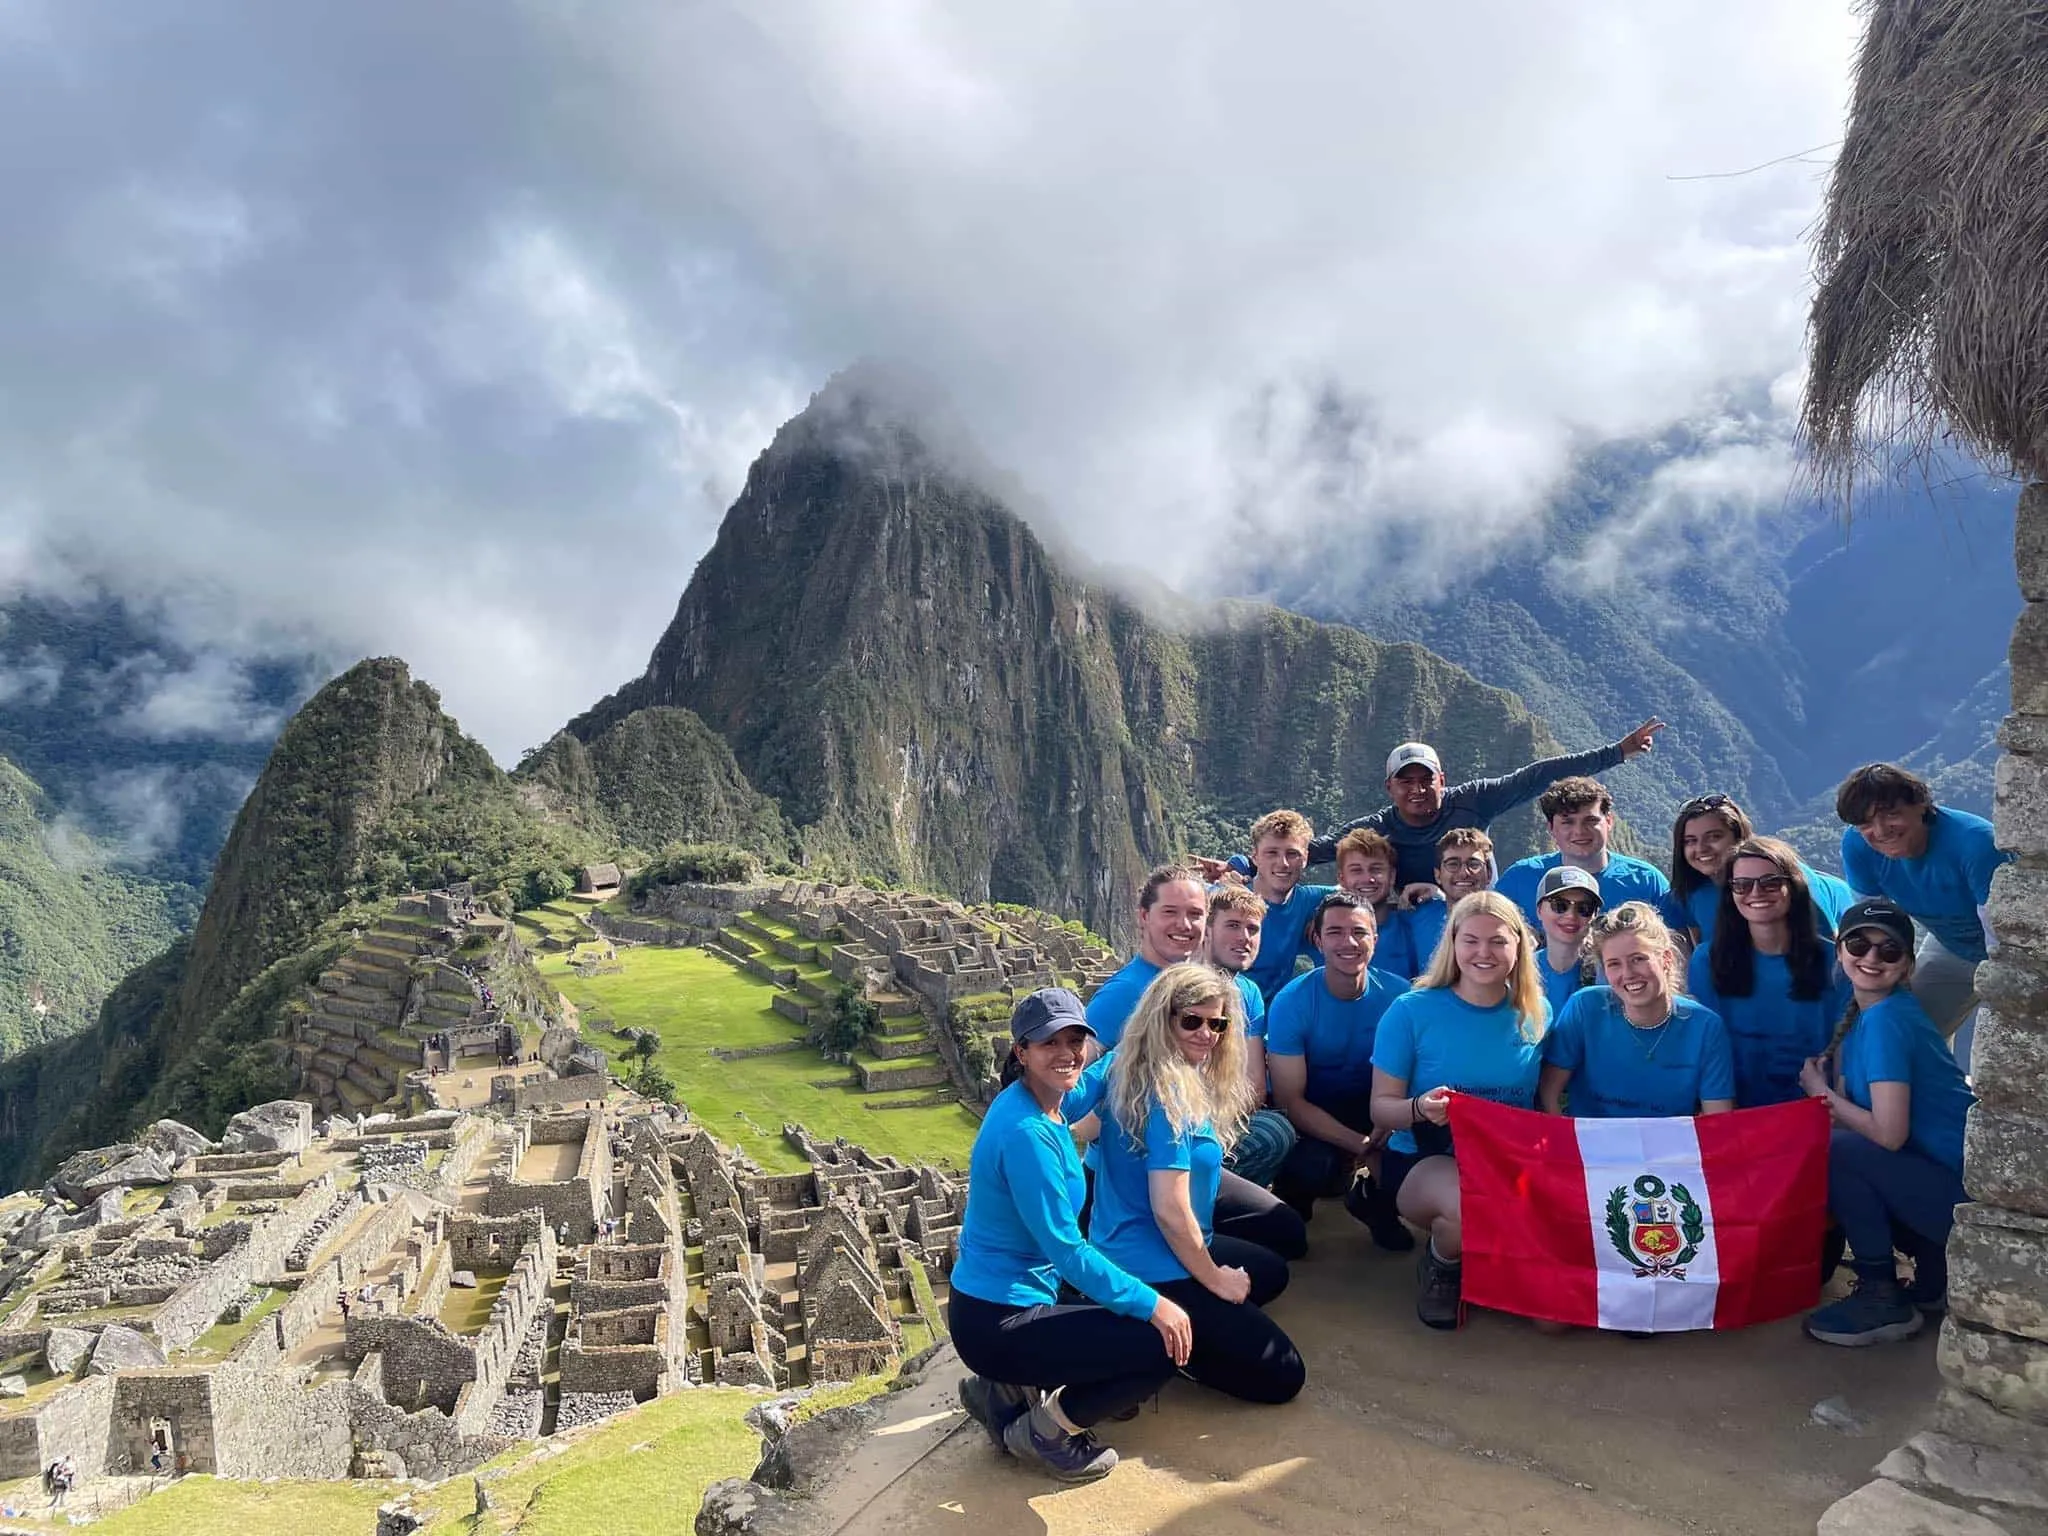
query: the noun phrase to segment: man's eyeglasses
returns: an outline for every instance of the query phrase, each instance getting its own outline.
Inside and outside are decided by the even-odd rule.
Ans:
[[[1728,883],[1730,890],[1738,897],[1753,893],[1771,894],[1789,889],[1791,882],[1790,876],[1781,873],[1754,877],[1731,877]]]
[[[1852,957],[1862,959],[1875,950],[1879,962],[1886,965],[1898,964],[1906,958],[1906,949],[1897,940],[1889,938],[1875,939],[1860,931],[1846,936],[1842,941],[1842,946]]]
[[[1560,916],[1570,914],[1590,919],[1599,911],[1599,904],[1590,900],[1559,895],[1547,898],[1545,904],[1551,912]]]
[[[1439,861],[1439,869],[1448,874],[1468,874],[1485,873],[1489,867],[1488,861],[1480,858],[1456,859],[1447,858]]]
[[[1682,819],[1724,808],[1733,808],[1734,802],[1728,795],[1720,793],[1711,793],[1688,800],[1680,807],[1679,814]]]
[[[1227,1033],[1229,1026],[1227,1014],[1213,1016],[1189,1012],[1183,1012],[1177,1015],[1176,1022],[1181,1031],[1191,1034],[1205,1028],[1217,1037]]]

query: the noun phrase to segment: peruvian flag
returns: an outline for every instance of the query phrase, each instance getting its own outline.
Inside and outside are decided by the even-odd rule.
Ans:
[[[1450,1111],[1462,1194],[1463,1292],[1466,1303],[1579,1326],[1646,1332],[1736,1328],[1778,1319],[1816,1305],[1826,1205],[1829,1116],[1819,1099],[1692,1118],[1573,1120],[1454,1094]]]

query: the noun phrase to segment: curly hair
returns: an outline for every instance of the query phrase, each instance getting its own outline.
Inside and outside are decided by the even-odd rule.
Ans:
[[[1227,1150],[1240,1138],[1256,1105],[1246,1066],[1245,1015],[1236,981],[1203,964],[1184,963],[1166,967],[1146,990],[1125,1027],[1109,1067],[1106,1099],[1108,1110],[1133,1148],[1142,1148],[1145,1127],[1153,1106],[1161,1109],[1177,1137],[1208,1123]],[[1229,1024],[1200,1069],[1189,1064],[1179,1048],[1177,1016],[1192,1006],[1221,1001]]]

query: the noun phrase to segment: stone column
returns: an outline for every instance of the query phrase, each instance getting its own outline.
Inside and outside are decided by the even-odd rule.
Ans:
[[[1961,1208],[1950,1244],[1950,1311],[1940,1334],[1938,1360],[1943,1382],[1931,1432],[1919,1434],[1884,1460],[1877,1481],[1837,1505],[1820,1521],[1822,1533],[1922,1530],[2048,1532],[2048,483],[2024,489],[2016,518],[2016,563],[2024,606],[2010,645],[2013,710],[2001,727],[1995,810],[1998,843],[2018,856],[1994,880],[1990,913],[2000,949],[1977,973],[1982,1009],[1975,1034],[1974,1082],[1979,1098],[1966,1134],[1965,1183],[1975,1202]]]

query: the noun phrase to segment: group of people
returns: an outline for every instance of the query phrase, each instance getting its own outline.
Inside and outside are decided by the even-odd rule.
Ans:
[[[1318,1201],[1338,1198],[1383,1250],[1417,1251],[1417,1318],[1438,1330],[1462,1323],[1460,1183],[1449,1108],[1458,1094],[1579,1118],[1699,1116],[1814,1096],[1832,1119],[1824,1280],[1848,1257],[1856,1284],[1805,1320],[1811,1338],[1858,1346],[1909,1337],[1946,1304],[1944,1248],[1958,1202],[1970,1088],[1950,1042],[1975,1006],[1974,971],[1992,945],[1985,909],[2001,854],[1984,819],[1936,805],[1926,783],[1891,763],[1860,767],[1839,786],[1843,879],[1813,870],[1721,793],[1685,801],[1672,824],[1671,872],[1612,850],[1613,799],[1594,775],[1653,748],[1655,719],[1612,746],[1449,787],[1431,746],[1405,742],[1387,760],[1388,806],[1321,838],[1298,812],[1273,810],[1252,825],[1246,856],[1171,863],[1151,871],[1137,896],[1136,953],[1084,1003],[1063,988],[1033,992],[1015,1007],[1003,1086],[977,1134],[949,1306],[964,1405],[1000,1449],[1073,1482],[1105,1476],[1117,1459],[1095,1427],[1131,1415],[1175,1373],[1248,1402],[1287,1402],[1306,1380],[1300,1353],[1265,1309],[1285,1288]],[[1498,868],[1488,824],[1535,799],[1556,850]],[[1305,882],[1314,862],[1334,863],[1336,885]]]

